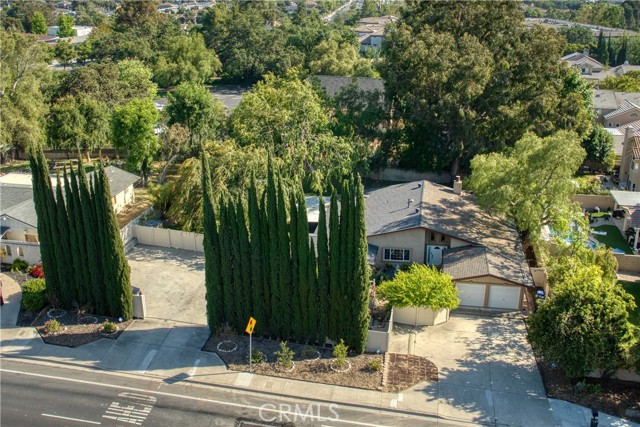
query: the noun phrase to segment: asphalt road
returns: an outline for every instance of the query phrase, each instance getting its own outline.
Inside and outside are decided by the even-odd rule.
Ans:
[[[70,369],[64,367],[26,363],[17,359],[2,358],[0,373],[0,395],[1,403],[0,426],[53,427],[93,426],[97,425],[113,427],[132,426],[177,427],[219,426],[224,427],[307,426],[332,427],[355,426],[375,427],[384,426],[436,426],[436,421],[423,418],[337,405],[299,401],[288,401],[236,390],[200,386],[186,383],[169,384],[153,379],[131,376],[124,376],[102,371]]]

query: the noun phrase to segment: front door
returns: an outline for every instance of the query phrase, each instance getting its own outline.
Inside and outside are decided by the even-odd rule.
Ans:
[[[439,267],[442,263],[442,251],[447,247],[443,246],[432,246],[428,245],[427,248],[427,265],[434,265]]]

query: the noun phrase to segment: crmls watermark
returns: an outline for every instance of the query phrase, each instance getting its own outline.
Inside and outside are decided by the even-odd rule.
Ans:
[[[278,404],[267,403],[262,405],[259,410],[259,416],[262,422],[302,422],[314,420],[331,421],[338,421],[340,418],[337,411],[338,405],[333,403],[325,406],[319,404],[315,405],[305,405],[297,404],[293,405],[280,403]]]

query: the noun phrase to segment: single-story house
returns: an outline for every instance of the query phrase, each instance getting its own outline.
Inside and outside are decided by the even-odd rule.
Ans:
[[[34,264],[40,261],[39,243],[37,231],[37,217],[33,200],[31,174],[21,173],[10,173],[0,177],[0,248],[3,254],[2,263],[10,263],[17,258],[22,259],[30,264]],[[116,213],[135,200],[133,187],[140,177],[113,166],[106,166],[105,171],[109,179],[113,205]],[[56,177],[51,177],[52,184],[57,185]],[[91,179],[92,173],[89,173],[87,178]]]
[[[369,258],[375,267],[416,263],[434,265],[451,275],[459,291],[462,306],[506,310],[519,310],[523,307],[526,289],[535,289],[533,281],[519,237],[514,225],[503,219],[490,215],[480,208],[473,196],[462,191],[462,182],[456,181],[453,188],[427,181],[416,181],[367,191],[365,195],[367,235],[369,247]]]

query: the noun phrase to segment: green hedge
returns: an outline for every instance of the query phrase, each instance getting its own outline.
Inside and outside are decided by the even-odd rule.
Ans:
[[[45,295],[46,289],[45,280],[41,279],[35,279],[26,282],[23,286],[22,291],[21,307],[30,311],[40,311],[45,305]]]

